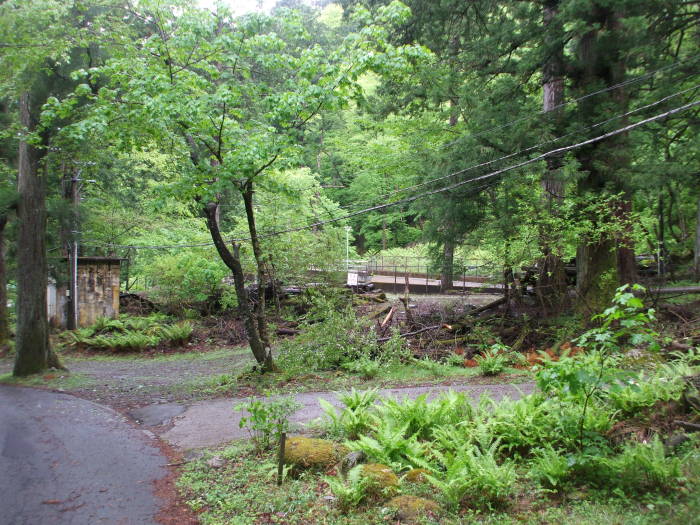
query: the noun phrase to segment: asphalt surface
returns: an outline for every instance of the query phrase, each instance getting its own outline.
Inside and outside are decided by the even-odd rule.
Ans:
[[[89,525],[98,524],[139,525],[156,524],[155,517],[159,510],[159,502],[154,493],[154,481],[166,475],[166,458],[155,445],[155,440],[141,430],[134,428],[117,412],[97,404],[68,395],[40,390],[0,385],[0,525]]]
[[[252,398],[224,398],[201,401],[180,409],[175,404],[151,405],[132,411],[129,415],[137,421],[159,425],[173,424],[160,437],[175,447],[186,450],[222,445],[232,440],[250,437],[247,430],[239,427],[240,420],[248,412],[234,408],[238,405],[248,402]],[[515,399],[534,390],[534,383],[514,384],[468,385],[462,384],[399,388],[379,390],[377,399],[393,398],[397,399],[412,398],[425,394],[431,399],[449,390],[465,392],[475,404],[484,393],[496,401],[506,396]],[[318,401],[323,398],[335,406],[341,405],[336,392],[310,392],[297,394],[292,396],[301,406],[290,418],[295,431],[304,431],[304,425],[324,415]]]

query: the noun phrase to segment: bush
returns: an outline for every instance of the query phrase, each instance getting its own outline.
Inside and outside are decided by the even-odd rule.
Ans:
[[[371,414],[371,409],[375,401],[377,394],[377,390],[375,389],[362,392],[358,391],[353,388],[351,392],[339,395],[339,399],[345,406],[339,413],[335,407],[325,400],[320,397],[318,401],[324,412],[330,420],[330,432],[336,435],[345,437],[349,439],[356,439],[360,434],[369,430],[373,421]]]
[[[372,353],[376,353],[376,336],[370,321],[357,319],[351,310],[345,310],[341,312],[327,312],[325,320],[321,322],[305,325],[300,335],[293,339],[283,340],[279,347],[277,362],[280,367],[289,373],[297,372],[336,370],[346,363],[369,357]]]
[[[288,431],[289,427],[288,419],[301,405],[292,398],[282,398],[265,401],[254,399],[245,404],[239,404],[234,407],[235,411],[245,410],[250,415],[240,418],[239,427],[247,429],[258,450],[266,450],[279,441],[282,433]]]
[[[209,308],[213,307],[213,303],[218,297],[224,286],[222,280],[231,274],[219,257],[212,257],[209,251],[193,249],[172,254],[165,254],[157,257],[144,270],[144,275],[152,284],[150,289],[156,302],[166,305],[176,311],[180,311],[185,308],[190,308],[202,303],[208,303]]]
[[[529,476],[534,479],[547,488],[555,489],[560,488],[565,481],[569,478],[570,472],[570,468],[569,459],[550,446],[546,448],[537,450],[535,457],[530,467]]]
[[[186,321],[185,321],[171,325],[165,325],[159,326],[157,331],[159,336],[162,340],[167,341],[176,346],[182,346],[190,339],[193,331],[193,326],[191,322]]]
[[[362,356],[361,358],[355,361],[349,361],[342,364],[342,368],[351,372],[358,374],[365,379],[374,379],[379,373],[381,366],[379,362],[372,360],[366,356]]]
[[[442,454],[436,451],[434,453],[444,468],[444,471],[436,471],[434,475],[427,476],[428,481],[437,488],[448,506],[456,508],[467,499],[468,506],[479,508],[492,508],[504,506],[513,493],[517,476],[514,465],[509,462],[499,464],[496,458],[498,443],[494,442],[490,447],[483,451],[476,447],[471,447],[456,454]]]
[[[339,476],[332,477],[326,476],[324,479],[337,499],[340,510],[344,512],[354,509],[363,502],[367,495],[367,491],[371,481],[368,477],[364,476],[362,470],[363,465],[358,465],[349,471],[346,480]]]
[[[115,351],[141,351],[158,345],[162,342],[168,342],[179,347],[189,340],[193,331],[192,323],[186,321],[174,324],[167,324],[170,318],[162,314],[153,314],[146,317],[132,317],[123,315],[118,319],[98,318],[92,326],[62,333],[60,338],[71,346],[78,348],[85,347]]]

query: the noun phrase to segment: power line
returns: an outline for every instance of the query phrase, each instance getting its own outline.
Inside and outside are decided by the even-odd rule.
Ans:
[[[537,149],[545,145],[555,143],[567,137],[597,128],[618,119],[657,105],[700,87],[699,84],[690,88],[674,93],[656,101],[624,113],[616,115],[603,121],[565,134],[524,149],[447,174],[433,179],[395,190],[377,197],[373,200],[383,200],[392,196],[417,189],[440,181],[503,161]],[[694,55],[683,60],[621,83],[587,94],[562,104],[554,108],[562,107],[568,104],[586,99],[601,93],[615,89],[651,77],[662,71],[672,68],[700,55]],[[214,246],[214,242],[203,242],[201,243],[190,243],[167,245],[140,245],[136,248],[147,249],[190,248]],[[493,130],[508,127],[520,121],[532,118],[543,112],[541,112],[503,124]],[[349,209],[356,208],[364,204],[360,202],[352,205]],[[120,247],[131,247],[127,245],[114,245],[110,244],[107,246]],[[90,247],[102,247],[98,245],[84,244]],[[478,136],[488,132],[488,130],[472,136]],[[308,229],[309,225],[302,228]]]
[[[384,209],[455,189],[470,183],[496,177],[505,173],[545,159],[552,156],[561,154],[591,144],[595,143],[681,112],[696,106],[700,105],[700,99],[640,121],[575,144],[554,149],[538,155],[532,158],[483,175],[462,181],[421,194],[405,198],[394,202],[381,204],[346,214],[342,216],[315,222],[304,226],[291,228],[260,234],[258,238],[267,238],[283,234],[302,231],[351,218],[363,214]],[[115,248],[150,249],[161,249],[189,247],[185,245],[159,246],[113,245],[108,245]],[[250,237],[229,239],[229,242],[235,242],[250,241]],[[198,244],[197,246],[212,246],[214,242]]]
[[[558,155],[626,132],[646,124],[662,119],[700,104],[700,99],[693,102],[618,129],[573,145],[563,147],[548,151],[535,157],[484,175],[463,181],[441,188],[400,200],[363,209],[343,216],[314,223],[304,227],[286,229],[258,236],[262,238],[309,229],[349,218],[362,214],[383,209],[401,204],[407,203],[436,194],[451,190],[469,183],[497,176],[509,171],[523,167],[551,156]],[[249,241],[249,237],[239,239],[231,239],[231,241]]]
[[[697,59],[700,55],[696,54],[685,58],[674,63],[657,69],[634,78],[626,80],[621,82],[584,95],[555,106],[546,111],[541,110],[534,114],[528,115],[488,129],[470,134],[463,135],[454,140],[443,145],[441,148],[448,148],[465,138],[475,138],[492,132],[510,127],[518,123],[543,115],[548,115],[556,110],[601,94],[614,90],[651,78],[661,72],[675,68],[689,61],[691,62]]]
[[[480,168],[535,150],[545,145],[557,142],[567,137],[595,129],[618,119],[623,118],[670,100],[670,99],[696,89],[700,88],[700,83],[690,88],[671,94],[653,102],[621,114],[616,115],[605,120],[583,128],[578,129],[555,138],[542,142],[530,147],[487,161],[426,181],[410,186],[399,189],[377,197],[379,199],[384,199],[403,192],[412,190]]]

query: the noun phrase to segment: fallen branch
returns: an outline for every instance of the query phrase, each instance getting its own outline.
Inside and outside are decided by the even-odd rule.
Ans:
[[[415,331],[404,333],[399,335],[399,337],[403,338],[412,336],[420,334],[429,331],[438,329],[443,327],[445,325],[436,325],[423,328]],[[385,337],[377,339],[379,343],[388,341],[392,337]]]
[[[700,424],[696,424],[678,420],[674,420],[674,424],[686,430],[691,431],[700,431]]]
[[[372,319],[376,319],[388,312],[392,307],[391,305],[387,305],[371,313],[369,316]]]

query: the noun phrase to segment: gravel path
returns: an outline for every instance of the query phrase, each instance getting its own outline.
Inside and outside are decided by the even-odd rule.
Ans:
[[[152,405],[130,412],[131,417],[146,424],[157,425],[168,425],[172,423],[172,427],[162,433],[160,437],[179,449],[194,449],[221,445],[234,439],[247,438],[247,430],[239,428],[240,418],[246,414],[242,411],[235,411],[233,407],[251,398],[225,398],[198,402],[186,407],[174,404]],[[513,399],[532,392],[534,388],[534,383],[516,384],[467,385],[463,384],[388,389],[379,391],[379,398],[414,398],[425,393],[431,399],[443,392],[450,390],[465,392],[476,402],[482,394],[487,394],[497,400],[507,396]],[[317,401],[322,398],[337,406],[341,405],[335,392],[308,392],[294,395],[295,399],[303,406],[290,418],[296,425],[298,431],[306,423],[324,415]]]

